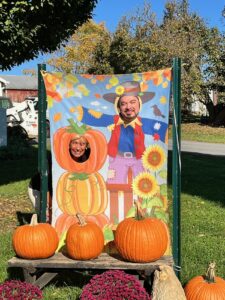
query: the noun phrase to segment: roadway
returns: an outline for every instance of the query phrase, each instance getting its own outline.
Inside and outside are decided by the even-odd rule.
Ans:
[[[209,143],[190,141],[183,141],[185,140],[181,141],[181,152],[188,152],[205,154],[223,156],[225,156],[225,144],[217,143]],[[169,140],[169,150],[173,149],[172,148],[172,142],[173,141]]]

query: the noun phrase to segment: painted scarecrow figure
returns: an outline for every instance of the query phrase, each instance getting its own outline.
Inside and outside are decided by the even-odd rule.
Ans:
[[[156,120],[146,118],[142,118],[138,115],[142,107],[142,104],[153,99],[156,93],[150,92],[141,92],[141,90],[139,82],[133,81],[128,81],[123,83],[119,86],[120,90],[115,91],[119,93],[110,93],[102,95],[104,99],[114,104],[117,115],[111,115],[105,114],[80,106],[77,107],[78,115],[78,120],[85,124],[93,126],[106,127],[111,131],[111,137],[108,143],[109,167],[107,181],[107,183],[118,184],[127,183],[127,177],[128,169],[131,168],[133,177],[137,176],[140,172],[144,171],[141,159],[142,155],[145,150],[145,134],[152,135],[155,141],[160,140],[165,143],[168,125],[166,123]]]

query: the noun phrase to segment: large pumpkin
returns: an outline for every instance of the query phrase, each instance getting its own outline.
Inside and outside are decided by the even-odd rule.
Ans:
[[[59,165],[64,169],[70,172],[83,173],[90,174],[98,171],[103,165],[106,159],[107,153],[107,142],[105,136],[99,131],[90,128],[84,125],[80,127],[74,122],[71,119],[70,122],[71,126],[63,127],[58,129],[54,135],[53,140],[53,147],[56,159]],[[71,156],[69,152],[69,145],[71,140],[75,138],[82,136],[86,138],[90,146],[90,155],[88,159],[84,162],[76,162]]]
[[[210,263],[207,271],[205,276],[197,276],[193,278],[189,281],[185,287],[185,292],[187,300],[225,300],[225,280],[219,277],[215,276],[215,263]]]
[[[74,224],[78,223],[78,221],[77,217],[71,215],[65,214],[61,214],[57,219],[55,224],[55,228],[57,233],[59,237],[66,231]],[[92,222],[97,224],[101,229],[110,222],[108,218],[104,213],[97,215],[90,215],[84,216],[85,222]]]
[[[160,258],[165,252],[167,247],[168,241],[168,233],[166,224],[162,221],[156,218],[145,218],[140,216],[139,211],[140,208],[138,208],[137,218],[128,218],[119,223],[116,229],[115,236],[115,243],[118,250],[121,256],[125,259],[129,261],[136,262],[141,262],[141,263],[154,261]]]
[[[66,244],[67,252],[70,257],[74,259],[81,260],[85,260],[92,259],[98,257],[101,253],[103,249],[104,245],[104,237],[103,233],[101,229],[97,224],[90,222],[86,223],[82,217],[78,213],[79,223],[72,225],[68,230],[66,237]]]
[[[59,240],[56,231],[50,224],[46,223],[37,223],[37,214],[33,214],[30,225],[23,225],[17,228],[14,233],[12,238],[13,246],[15,252],[19,257],[27,259],[36,259],[47,258],[53,255],[57,248]]]
[[[59,208],[65,213],[71,215],[75,215],[78,213],[85,215],[96,215],[100,214],[104,212],[107,206],[108,200],[106,186],[105,182],[103,178],[98,172],[89,175],[88,178],[83,180],[79,179],[74,179],[73,173],[63,173],[59,179],[56,190],[56,197]]]

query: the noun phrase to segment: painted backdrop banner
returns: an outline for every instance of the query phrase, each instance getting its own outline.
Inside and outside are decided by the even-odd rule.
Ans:
[[[60,236],[76,221],[76,213],[84,215],[86,219],[94,221],[103,229],[106,243],[113,239],[113,231],[121,220],[127,217],[134,216],[135,212],[134,200],[138,200],[146,213],[168,222],[167,177],[168,133],[169,106],[171,79],[171,69],[141,73],[118,75],[85,75],[42,72],[47,94],[50,123],[50,129],[52,156],[53,197],[52,202],[52,223]],[[121,105],[119,97],[132,95],[138,99],[140,108],[139,115],[128,125],[121,116],[120,111]],[[86,137],[88,155],[81,161],[77,161],[72,157],[70,148],[71,142],[81,137]]]

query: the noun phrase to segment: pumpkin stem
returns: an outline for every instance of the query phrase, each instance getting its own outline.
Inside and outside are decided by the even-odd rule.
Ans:
[[[83,226],[87,224],[88,223],[86,223],[84,218],[81,214],[77,213],[76,216],[78,219],[79,225]]]
[[[33,214],[30,222],[30,226],[34,226],[38,224],[37,214]]]
[[[138,201],[134,201],[134,205],[136,206],[136,216],[137,220],[140,220],[144,218],[144,213],[141,207],[141,203]]]
[[[213,262],[209,264],[205,277],[206,281],[209,283],[215,283],[215,266],[216,266],[215,262]]]
[[[69,119],[68,120],[68,121],[70,125],[70,129],[67,131],[72,132],[74,132],[81,135],[85,133],[86,131],[90,129],[90,127],[88,127],[84,124],[80,126],[71,118]]]

